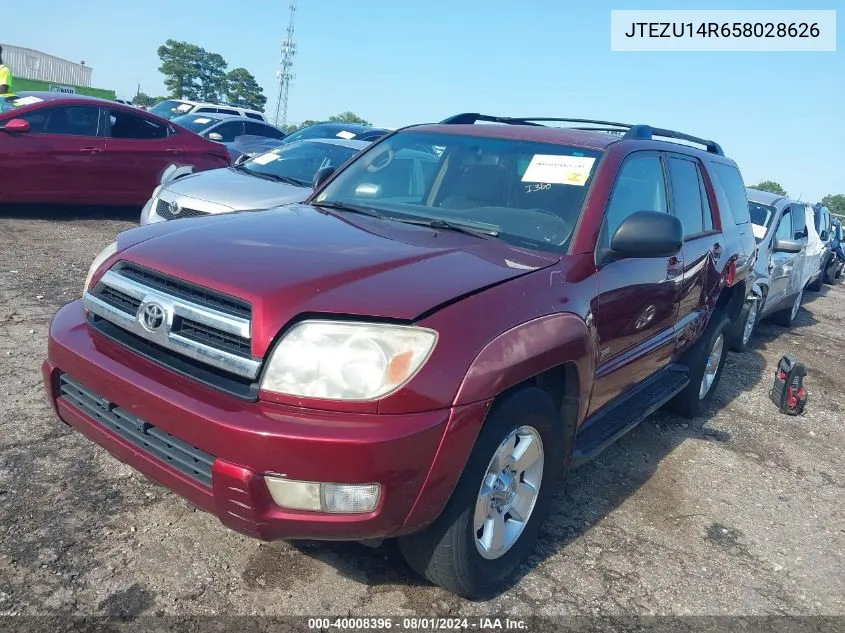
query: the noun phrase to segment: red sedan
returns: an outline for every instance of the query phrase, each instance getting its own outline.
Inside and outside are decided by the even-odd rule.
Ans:
[[[193,171],[201,171],[230,165],[230,156],[224,146],[202,138],[157,116],[115,102],[83,96],[44,92],[27,92],[0,99],[0,203],[77,203],[107,205],[143,205],[158,184],[163,171],[172,164],[193,166]]]

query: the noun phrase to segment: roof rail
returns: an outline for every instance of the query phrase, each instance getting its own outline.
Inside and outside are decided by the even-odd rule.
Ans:
[[[598,131],[616,133],[622,133],[622,139],[651,140],[655,137],[671,138],[686,141],[704,146],[708,152],[723,156],[724,152],[719,144],[714,141],[700,138],[670,129],[658,128],[641,124],[631,124],[600,120],[568,118],[533,117],[506,117],[486,115],[478,113],[461,113],[443,120],[440,124],[473,124],[480,121],[517,125],[543,126],[541,122],[561,122],[583,124],[590,124],[592,127],[574,127],[573,129],[589,131]]]

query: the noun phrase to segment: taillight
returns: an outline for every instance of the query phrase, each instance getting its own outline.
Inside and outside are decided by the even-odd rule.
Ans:
[[[735,260],[731,260],[729,263],[728,268],[725,279],[727,287],[730,287],[734,285],[736,274],[736,267]]]

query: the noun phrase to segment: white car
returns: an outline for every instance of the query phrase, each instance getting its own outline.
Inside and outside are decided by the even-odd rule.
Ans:
[[[168,99],[149,108],[148,111],[156,115],[169,120],[181,115],[192,114],[222,114],[237,115],[262,121],[266,121],[263,112],[237,105],[194,101],[183,99]]]

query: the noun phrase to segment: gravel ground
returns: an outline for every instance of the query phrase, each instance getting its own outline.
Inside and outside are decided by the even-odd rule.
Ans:
[[[514,586],[489,602],[469,603],[419,581],[390,544],[374,550],[356,544],[260,543],[223,528],[215,517],[192,509],[178,497],[152,483],[58,421],[45,402],[40,375],[50,317],[60,305],[78,296],[90,261],[120,231],[134,225],[138,211],[0,211],[0,394],[0,614],[150,615],[154,614],[345,615],[605,615],[845,615],[845,475],[841,359],[845,341],[842,325],[845,287],[828,285],[821,293],[809,293],[792,331],[762,323],[751,351],[730,357],[710,413],[689,422],[659,412],[596,460],[573,473],[557,497],[535,554]],[[777,414],[767,395],[778,358],[789,351],[808,364],[810,400],[806,416],[796,419]]]

